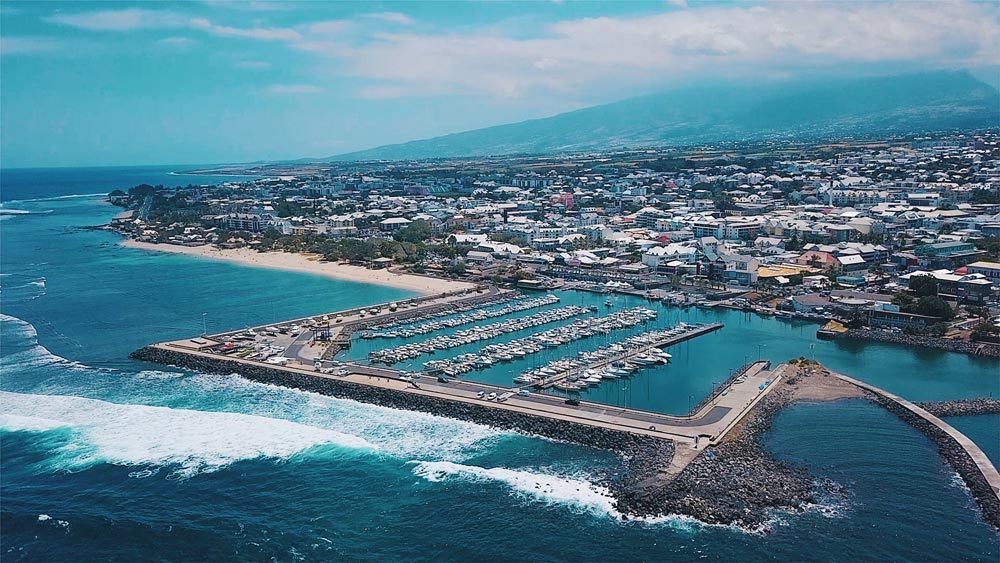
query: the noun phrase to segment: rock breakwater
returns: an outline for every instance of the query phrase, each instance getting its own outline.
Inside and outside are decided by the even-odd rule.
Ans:
[[[947,401],[915,403],[919,406],[930,413],[938,417],[992,414],[996,414],[1000,413],[1000,400],[991,398],[976,398]]]
[[[769,427],[775,414],[791,402],[791,394],[785,390],[776,390],[758,403],[754,411],[742,422],[735,435],[717,446],[706,449],[671,480],[661,475],[636,483],[633,491],[621,500],[628,513],[653,515],[667,513],[684,514],[710,524],[734,525],[751,530],[765,530],[773,510],[801,510],[816,500],[816,488],[813,480],[804,469],[792,467],[773,458],[761,444],[760,438]]]
[[[968,452],[950,435],[939,427],[893,400],[873,392],[872,400],[896,415],[909,424],[929,437],[935,444],[940,454],[962,478],[982,512],[984,519],[996,528],[1000,529],[1000,500]]]
[[[944,350],[950,352],[989,357],[1000,358],[1000,345],[989,343],[967,341],[927,336],[910,335],[880,330],[868,330],[852,329],[842,333],[830,334],[829,337],[838,339],[847,338],[907,345]]]

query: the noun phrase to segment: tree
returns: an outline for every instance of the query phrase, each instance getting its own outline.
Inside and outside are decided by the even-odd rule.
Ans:
[[[914,309],[914,313],[926,316],[937,317],[946,320],[951,319],[954,313],[950,305],[939,297],[935,296],[925,296],[919,298],[916,302]]]
[[[909,289],[916,297],[937,296],[938,292],[938,282],[935,277],[928,275],[923,275],[919,276],[911,276],[909,283]]]
[[[424,219],[418,219],[398,231],[393,237],[398,241],[408,242],[416,244],[425,242],[431,238],[432,234],[432,230],[429,224]]]

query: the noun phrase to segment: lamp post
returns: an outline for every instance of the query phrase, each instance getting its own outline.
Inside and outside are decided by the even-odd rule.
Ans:
[[[202,336],[207,336],[207,312],[203,312],[203,329]]]

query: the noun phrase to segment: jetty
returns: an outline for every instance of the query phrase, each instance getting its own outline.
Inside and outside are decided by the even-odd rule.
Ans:
[[[873,394],[882,405],[925,434],[937,445],[940,452],[965,481],[977,503],[983,511],[985,519],[1000,529],[1000,473],[982,450],[970,439],[952,426],[921,407],[892,393],[850,377],[838,374],[837,377]]]

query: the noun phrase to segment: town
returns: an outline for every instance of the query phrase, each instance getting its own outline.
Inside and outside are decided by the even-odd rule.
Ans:
[[[569,287],[589,291],[630,293],[680,306],[740,308],[762,314],[813,319],[825,324],[819,336],[849,336],[920,344],[973,353],[996,349],[975,344],[1000,342],[997,308],[1000,282],[1000,140],[994,130],[976,133],[790,145],[775,141],[764,144],[619,151],[584,154],[390,162],[302,163],[231,167],[211,171],[244,176],[220,185],[167,189],[146,185],[111,192],[109,201],[129,209],[113,221],[112,228],[139,242],[296,252],[375,268],[530,289]]]

